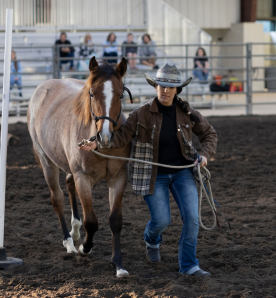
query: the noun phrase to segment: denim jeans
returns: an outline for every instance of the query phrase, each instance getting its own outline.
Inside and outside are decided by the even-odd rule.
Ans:
[[[206,81],[208,78],[208,74],[210,73],[206,72],[208,73],[205,73],[201,70],[197,68],[193,70],[193,75],[199,79],[201,81]]]
[[[114,57],[118,56],[118,53],[116,52],[112,52],[108,53],[104,52],[103,57],[112,57],[116,56]],[[117,59],[105,59],[109,62],[107,63],[117,63]]]
[[[60,60],[60,68],[62,64],[66,64],[66,63],[70,62],[70,67],[74,68],[73,67],[74,65],[74,60]],[[62,58],[68,58],[66,57],[70,58],[73,58],[75,56],[74,52],[72,52],[68,53],[65,57],[59,57]]]
[[[183,224],[181,236],[179,242],[179,249],[178,258],[180,270],[179,271],[183,274],[193,268],[198,268],[199,263],[196,257],[196,249],[199,226],[198,215],[198,196],[195,178],[193,175],[192,168],[186,168],[174,174],[158,174],[156,180],[154,194],[145,196],[144,198],[148,205],[151,216],[151,220],[147,224],[144,234],[144,240],[148,246],[159,248],[160,243],[162,243],[162,233],[171,222],[171,218],[169,200],[169,190],[171,191],[180,211]]]
[[[21,76],[17,78],[19,79],[17,81],[15,80],[15,76],[11,76],[10,79],[10,90],[12,90],[13,86],[16,85],[17,85],[19,90],[21,90],[22,90],[22,87]],[[22,92],[20,91],[19,94],[19,96],[22,96]]]

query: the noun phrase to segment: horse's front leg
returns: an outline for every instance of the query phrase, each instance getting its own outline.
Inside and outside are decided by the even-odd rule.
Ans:
[[[113,178],[107,179],[107,183],[109,187],[110,214],[109,218],[110,226],[112,233],[112,256],[111,261],[116,268],[116,277],[124,277],[130,275],[127,271],[123,269],[122,262],[120,244],[120,237],[122,225],[122,200],[124,193],[127,181],[127,169],[122,169],[115,179]]]
[[[72,174],[67,174],[66,179],[67,190],[68,190],[70,201],[72,214],[71,221],[72,229],[70,233],[71,236],[74,241],[78,241],[80,237],[80,233],[79,231],[82,224],[78,211],[77,200],[76,195],[76,191],[74,179]]]
[[[83,244],[79,248],[79,253],[82,255],[87,255],[92,252],[93,242],[93,237],[95,233],[98,229],[98,220],[94,211],[92,203],[91,186],[89,177],[86,175],[77,175],[79,176],[74,176],[75,184],[78,195],[82,206],[83,212],[83,225],[86,232],[86,236]]]

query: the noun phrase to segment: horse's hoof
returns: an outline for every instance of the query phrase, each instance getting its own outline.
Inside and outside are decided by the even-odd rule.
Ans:
[[[70,234],[74,241],[78,241],[80,237],[80,235],[79,231],[81,226],[82,226],[82,221],[80,220],[78,220],[74,218],[73,219],[73,215],[71,221],[72,229],[70,233]]]
[[[79,250],[78,251],[81,256],[85,256],[89,255],[92,251],[92,249],[87,253],[84,252],[84,248],[82,244],[79,246]]]
[[[70,237],[65,240],[63,242],[64,247],[67,249],[67,253],[77,253],[77,251],[75,247],[74,246],[73,239]]]
[[[120,278],[124,277],[128,277],[129,275],[128,271],[127,271],[123,269],[118,269],[116,273],[116,277]]]

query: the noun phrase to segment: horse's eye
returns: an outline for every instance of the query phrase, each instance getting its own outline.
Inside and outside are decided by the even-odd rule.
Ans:
[[[94,94],[91,92],[89,92],[90,96],[93,98],[94,98]]]
[[[120,98],[120,100],[124,98],[124,95],[121,95]]]

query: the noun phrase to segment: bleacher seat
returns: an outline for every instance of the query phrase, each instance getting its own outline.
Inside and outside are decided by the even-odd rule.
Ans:
[[[22,78],[23,91],[22,91],[23,97],[19,97],[16,90],[16,87],[12,90],[10,98],[13,106],[10,111],[13,113],[26,113],[26,104],[37,86],[45,80],[53,78],[53,46],[56,40],[59,39],[60,33],[50,32],[20,32],[18,33],[13,33],[12,40],[12,47],[16,52],[17,58],[21,63],[23,71]],[[132,109],[138,105],[142,104],[150,98],[156,95],[155,89],[150,86],[144,78],[144,72],[149,73],[153,78],[157,72],[144,65],[140,65],[138,60],[137,71],[128,70],[127,74],[124,79],[124,83],[131,91],[136,104],[132,105],[125,104],[124,107],[128,109]],[[78,45],[83,42],[86,33],[91,33],[93,44],[102,45],[111,31],[88,31],[86,32],[67,32],[67,38],[75,47],[76,58],[79,52]],[[203,91],[209,91],[208,86],[204,86],[198,83],[196,84],[189,84],[189,93],[193,93],[197,94]],[[61,78],[72,77],[81,78],[84,73],[79,74],[75,71],[73,72],[64,71],[60,72]],[[161,67],[166,60],[162,58],[157,58],[163,56],[163,48],[157,48],[157,57],[156,63]],[[118,45],[126,39],[127,31],[121,31],[116,33]],[[140,44],[141,38],[145,31],[134,32],[134,40]],[[1,89],[3,82],[3,71],[4,63],[0,61],[0,83]],[[97,58],[100,59],[103,52],[102,46],[96,46]],[[0,32],[0,44],[5,44],[5,34]],[[4,57],[4,49],[0,49],[0,57]],[[186,77],[186,72],[182,72],[183,77]],[[28,59],[27,62],[22,60]],[[74,65],[77,65],[76,60]],[[126,98],[126,103],[129,101]],[[0,100],[2,95],[1,91]],[[64,70],[67,70],[65,66]]]

